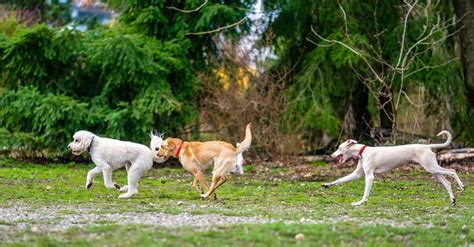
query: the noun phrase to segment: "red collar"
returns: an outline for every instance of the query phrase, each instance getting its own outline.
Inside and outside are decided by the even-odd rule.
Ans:
[[[356,158],[358,160],[362,158],[362,154],[367,146],[368,145],[364,145],[359,152]]]
[[[184,143],[184,141],[182,141],[178,148],[177,152],[176,153],[176,158],[179,158],[179,155],[181,150]]]

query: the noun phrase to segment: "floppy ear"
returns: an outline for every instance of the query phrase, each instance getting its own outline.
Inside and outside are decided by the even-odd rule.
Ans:
[[[348,145],[357,144],[357,141],[353,140],[354,139],[350,139],[347,141]]]
[[[168,139],[168,144],[171,150],[177,149],[176,148],[177,144],[176,143],[173,139]]]
[[[88,135],[86,135],[81,137],[81,144],[83,149],[86,150],[91,144],[93,140],[94,135],[92,134]]]

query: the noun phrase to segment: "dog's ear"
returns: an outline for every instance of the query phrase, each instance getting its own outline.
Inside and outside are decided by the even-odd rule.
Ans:
[[[171,150],[177,149],[176,148],[177,144],[176,144],[175,140],[174,140],[170,138],[168,140],[168,144]]]
[[[352,139],[349,139],[347,142],[348,145],[357,144],[357,141]]]
[[[152,140],[154,136],[155,136],[153,132],[154,131],[150,131],[149,135]]]

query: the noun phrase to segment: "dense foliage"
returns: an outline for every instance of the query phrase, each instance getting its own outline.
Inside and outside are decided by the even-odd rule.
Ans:
[[[102,135],[144,143],[148,141],[148,132],[153,129],[172,131],[181,130],[185,125],[196,121],[198,114],[197,103],[200,87],[197,71],[205,69],[206,52],[213,52],[212,41],[208,36],[193,37],[185,34],[219,25],[243,15],[243,11],[219,3],[206,5],[200,15],[190,15],[177,11],[163,8],[177,3],[170,1],[139,1],[125,5],[119,23],[109,27],[80,32],[61,28],[53,28],[40,24],[30,27],[17,25],[13,31],[0,30],[1,97],[0,102],[0,146],[20,150],[29,150],[41,152],[47,156],[62,153],[74,132],[81,129],[87,129]],[[189,7],[195,6],[194,1],[190,1]]]
[[[43,10],[42,18],[34,25],[14,15],[2,15],[0,25],[0,148],[44,156],[64,154],[66,144],[75,130],[86,129],[102,135],[145,143],[150,129],[165,130],[168,134],[191,133],[198,138],[200,128],[215,127],[214,133],[235,139],[237,135],[234,131],[217,130],[233,123],[232,130],[245,125],[237,121],[253,121],[257,124],[256,139],[267,143],[258,145],[261,149],[295,153],[313,150],[343,136],[351,136],[357,139],[372,138],[374,129],[380,128],[431,135],[442,129],[454,131],[461,141],[472,141],[472,128],[464,128],[469,122],[469,107],[458,53],[457,22],[452,1],[401,3],[397,1],[366,1],[352,0],[338,1],[266,0],[265,24],[251,28],[251,18],[244,22],[246,15],[253,15],[250,1],[144,0],[106,0],[108,5],[121,15],[108,26],[96,26],[84,32],[70,30],[61,25],[68,21],[67,4],[59,6],[59,0],[46,6],[43,1],[5,1],[19,8]],[[254,62],[239,43],[249,31],[266,28],[266,36],[255,36],[266,48],[271,47],[274,56],[253,68]],[[251,87],[238,86],[245,78]],[[235,23],[241,23],[230,28],[218,29]],[[222,83],[222,75],[226,75],[227,81]]]
[[[411,107],[426,118],[444,112],[451,112],[432,124],[434,129],[455,128],[460,134],[465,131],[464,125],[468,120],[460,64],[455,55],[454,38],[455,26],[450,24],[455,23],[453,9],[449,1],[442,1],[438,4],[420,2],[411,10],[405,30],[404,25],[405,17],[410,5],[396,1],[360,1],[356,0],[340,1],[266,1],[267,5],[276,15],[269,30],[275,33],[275,46],[278,59],[272,71],[289,71],[286,78],[290,86],[286,96],[291,100],[286,117],[300,123],[298,128],[308,134],[315,132],[324,132],[336,137],[341,131],[346,135],[351,135],[358,139],[370,137],[369,130],[378,127],[390,129],[400,124],[400,103],[405,110]],[[410,97],[419,91],[427,92],[421,102],[410,102]],[[409,131],[400,127],[402,131],[423,133],[423,130],[410,126]],[[406,56],[408,58],[404,64],[397,60]],[[402,42],[406,49],[401,50]],[[315,32],[325,39],[318,37]],[[289,126],[292,130],[296,126]]]

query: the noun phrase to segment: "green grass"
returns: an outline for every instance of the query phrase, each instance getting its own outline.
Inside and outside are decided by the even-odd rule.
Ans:
[[[474,233],[471,228],[474,220],[474,193],[469,186],[474,180],[474,174],[459,173],[468,190],[460,193],[453,180],[452,185],[458,200],[458,206],[449,206],[449,198],[444,188],[426,172],[416,169],[410,172],[398,171],[377,177],[367,205],[353,208],[349,203],[360,200],[364,186],[363,179],[327,189],[321,187],[321,181],[308,181],[307,175],[296,180],[292,178],[297,169],[289,167],[279,168],[256,166],[248,166],[246,175],[232,175],[227,183],[218,190],[219,201],[201,200],[191,185],[192,177],[182,169],[151,169],[140,182],[138,197],[128,200],[117,199],[120,192],[104,188],[101,178],[97,178],[91,190],[85,190],[85,177],[92,164],[62,164],[40,165],[2,160],[0,164],[0,206],[7,207],[20,203],[39,208],[55,205],[70,205],[72,209],[61,209],[60,214],[74,214],[74,207],[92,204],[99,210],[94,213],[153,212],[203,214],[214,213],[237,216],[255,216],[263,218],[276,219],[277,223],[265,224],[221,226],[199,229],[184,227],[170,229],[156,226],[122,225],[101,221],[96,225],[83,228],[71,228],[62,232],[33,232],[26,230],[9,235],[8,244],[13,245],[116,245],[230,245],[285,246],[293,244],[308,246],[327,244],[332,245],[445,245],[452,246],[474,244]],[[328,181],[350,172],[351,168],[334,169],[319,162],[308,166],[312,169],[303,173],[324,174],[323,178]],[[126,183],[126,171],[114,171],[114,181],[122,185]],[[306,236],[303,241],[298,242],[293,238],[299,232]],[[311,224],[298,224],[302,218],[315,222]],[[10,225],[0,216],[0,227]],[[291,220],[294,224],[284,224]],[[3,239],[0,231],[0,244]]]

